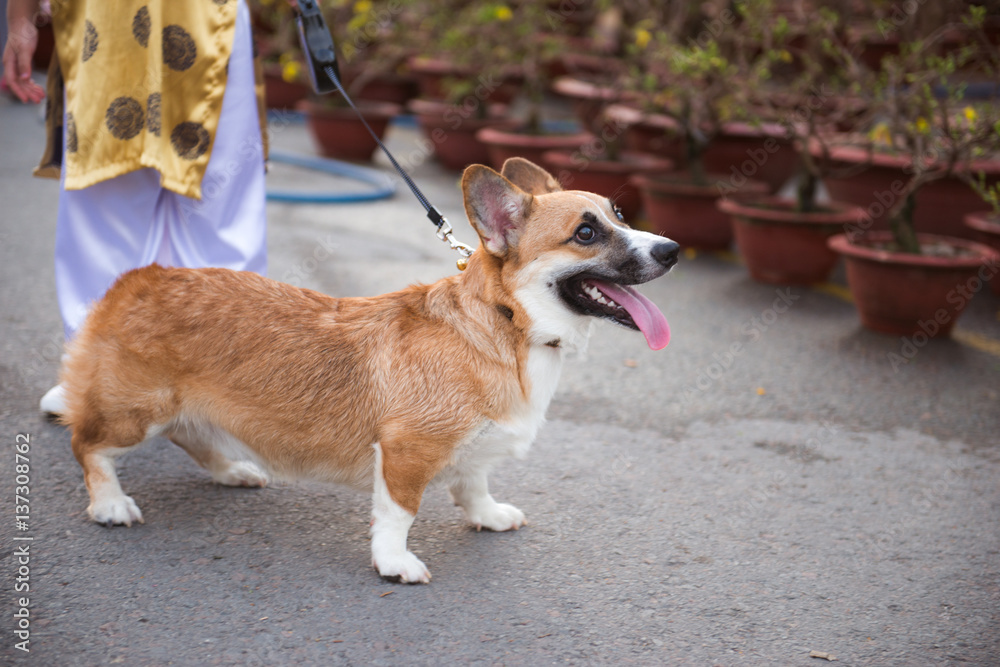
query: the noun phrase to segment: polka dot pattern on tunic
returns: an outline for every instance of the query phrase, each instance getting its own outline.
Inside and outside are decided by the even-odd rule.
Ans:
[[[82,61],[86,62],[94,55],[99,45],[99,36],[95,26],[88,20],[85,24],[85,30],[82,51]]]
[[[194,63],[197,56],[197,48],[195,42],[188,32],[178,25],[169,25],[164,28],[162,37],[163,47],[163,61],[170,68],[177,71],[183,71],[189,69]]]
[[[76,125],[74,117],[71,112],[66,112],[66,125],[65,129],[66,139],[66,151],[72,153],[76,153],[78,149],[78,143]]]
[[[207,151],[210,141],[210,136],[208,132],[200,123],[190,122],[182,122],[175,127],[171,134],[171,145],[181,158],[189,160],[197,159]]]
[[[122,96],[115,99],[108,108],[105,115],[106,125],[111,134],[119,139],[127,140],[137,136],[144,126],[144,112],[141,104],[134,98]]]
[[[161,133],[161,95],[159,92],[150,94],[147,101],[147,109],[146,126],[149,132],[155,136],[159,137]]]
[[[132,33],[137,42],[144,48],[148,48],[148,42],[151,31],[151,21],[149,11],[147,6],[143,6],[138,10],[133,19],[132,24]]]

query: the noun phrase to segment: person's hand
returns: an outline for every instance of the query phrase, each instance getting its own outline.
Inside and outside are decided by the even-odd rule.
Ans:
[[[9,32],[3,55],[3,63],[4,81],[15,96],[23,102],[38,103],[45,95],[45,90],[31,78],[32,68],[32,58],[37,47],[38,31],[33,19],[38,10],[38,0],[10,0],[8,6],[8,20]]]

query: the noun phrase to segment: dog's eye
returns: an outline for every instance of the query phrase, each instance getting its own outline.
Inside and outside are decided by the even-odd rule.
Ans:
[[[614,204],[612,206],[614,212],[619,220],[619,221],[624,222],[624,219],[622,214],[621,209],[618,205]]]
[[[576,240],[582,243],[587,244],[591,243],[596,240],[597,234],[593,227],[586,225],[582,225],[577,229],[575,236]]]

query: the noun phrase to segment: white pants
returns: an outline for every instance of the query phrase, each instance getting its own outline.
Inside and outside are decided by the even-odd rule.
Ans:
[[[77,191],[61,187],[56,232],[55,267],[57,292],[66,338],[71,339],[84,320],[90,305],[101,297],[121,273],[152,263],[193,268],[213,266],[266,273],[266,240],[264,160],[255,92],[250,19],[245,0],[239,0],[235,33],[220,121],[202,185],[202,200],[195,200],[161,188],[159,172],[146,167]]]

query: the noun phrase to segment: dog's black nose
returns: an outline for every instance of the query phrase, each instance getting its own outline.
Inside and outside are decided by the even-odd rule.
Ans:
[[[680,248],[679,244],[671,240],[666,240],[654,246],[651,253],[653,258],[663,266],[670,267],[676,264]]]

